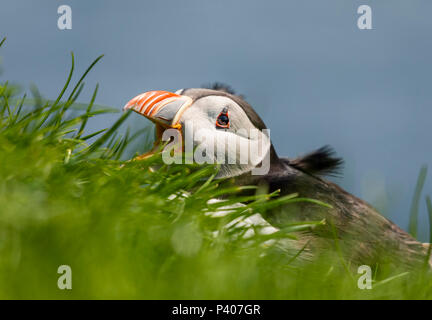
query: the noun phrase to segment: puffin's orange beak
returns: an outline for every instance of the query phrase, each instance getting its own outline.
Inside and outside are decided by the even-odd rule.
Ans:
[[[179,121],[182,114],[192,103],[192,99],[187,96],[178,95],[178,94],[165,91],[149,91],[135,97],[126,104],[123,109],[126,110],[130,109],[144,116],[157,124],[159,124],[166,128],[173,128],[180,129],[181,127]]]
[[[181,125],[179,122],[182,114],[193,102],[191,98],[187,96],[178,95],[178,94],[165,91],[148,91],[133,98],[124,106],[123,110],[131,109],[147,118],[156,124],[156,134],[154,146],[152,150],[135,158],[137,160],[144,159],[152,155],[158,151],[164,130],[170,128],[181,130]]]

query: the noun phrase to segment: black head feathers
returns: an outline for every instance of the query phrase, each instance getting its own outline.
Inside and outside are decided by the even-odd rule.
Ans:
[[[243,95],[239,94],[237,94],[233,88],[229,85],[219,82],[214,82],[214,83],[207,85],[203,85],[202,88],[204,88],[219,91],[227,93],[232,95],[237,96],[243,99],[244,97]]]

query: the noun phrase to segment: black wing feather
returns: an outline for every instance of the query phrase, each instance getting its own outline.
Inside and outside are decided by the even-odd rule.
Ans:
[[[300,157],[294,159],[282,158],[285,163],[301,171],[311,174],[315,175],[330,176],[340,176],[343,163],[343,159],[341,158],[335,157],[335,152],[331,147],[326,145],[312,152]]]

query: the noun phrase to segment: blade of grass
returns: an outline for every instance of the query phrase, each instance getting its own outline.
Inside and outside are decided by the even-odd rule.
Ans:
[[[83,133],[86,125],[88,121],[89,115],[92,108],[98,91],[99,85],[100,84],[97,84],[92,96],[91,100],[86,111],[85,117],[78,131],[76,138],[79,139]]]
[[[99,56],[90,64],[90,65],[83,74],[73,89],[70,95],[69,96],[68,100],[72,99],[76,91],[79,87],[87,75],[96,64],[100,60],[102,59],[104,55],[103,54]]]
[[[73,73],[75,65],[73,52],[71,52],[71,67],[66,82],[57,98],[52,105],[52,108],[55,108],[63,96],[70,83]]]
[[[419,205],[422,191],[425,181],[427,173],[427,167],[425,164],[420,170],[414,194],[410,211],[409,233],[415,238],[417,238],[418,226],[418,217]]]
[[[108,131],[106,131],[104,135],[97,140],[88,148],[86,153],[87,155],[93,152],[103,145],[116,131],[127,118],[131,113],[130,109],[124,113],[114,124]]]

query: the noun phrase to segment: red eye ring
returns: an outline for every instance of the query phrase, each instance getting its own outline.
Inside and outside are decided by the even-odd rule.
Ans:
[[[216,120],[216,127],[221,128],[229,128],[230,124],[229,123],[228,109],[227,107],[223,107],[225,108],[221,111]]]

